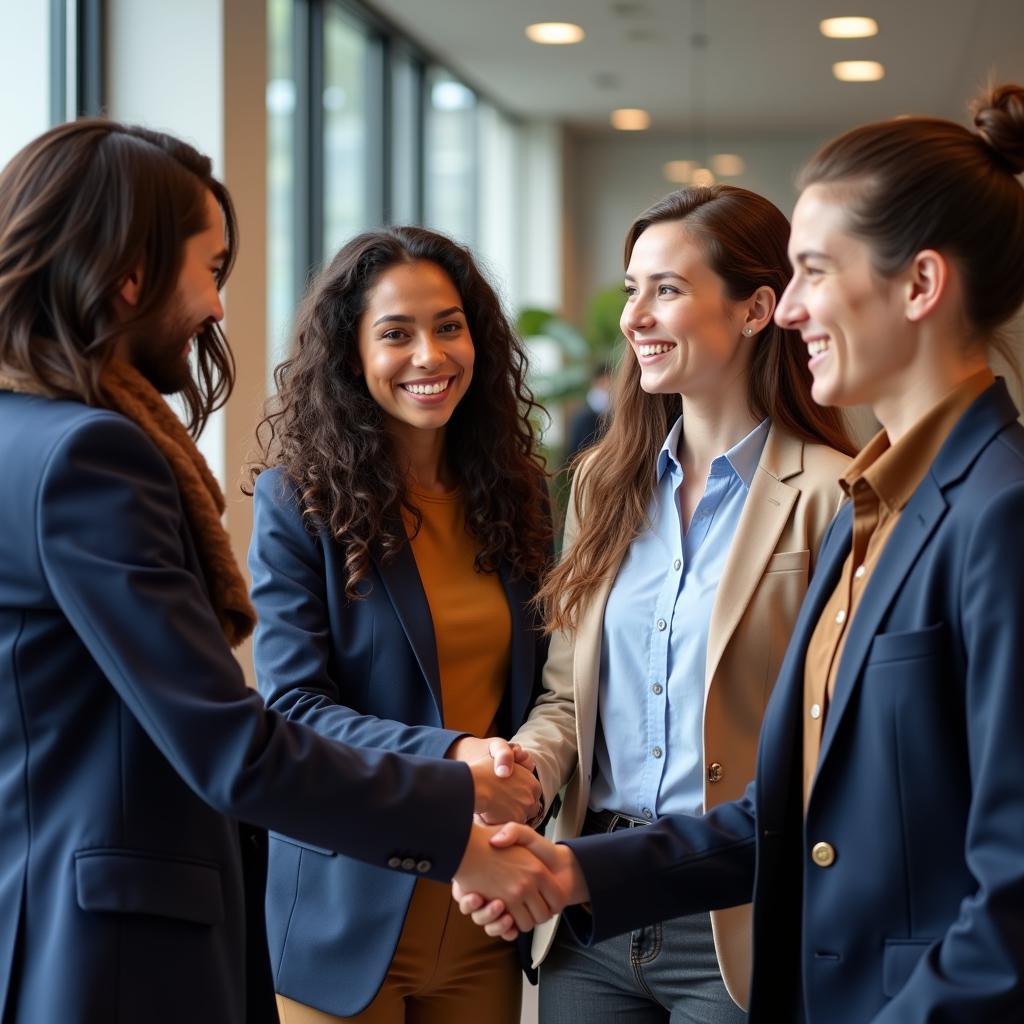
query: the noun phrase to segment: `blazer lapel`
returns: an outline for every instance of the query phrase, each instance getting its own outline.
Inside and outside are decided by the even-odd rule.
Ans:
[[[537,624],[529,606],[532,596],[530,584],[525,578],[511,579],[507,564],[503,561],[499,570],[499,575],[509,606],[511,617],[511,644],[509,674],[509,683],[503,703],[507,706],[509,729],[514,729],[524,720],[533,695],[533,687],[536,674]]]
[[[597,587],[578,624],[574,645],[573,678],[573,690],[576,713],[577,746],[580,764],[589,766],[592,758],[599,697],[600,660],[603,639],[603,626],[605,610],[612,585],[618,570],[617,564],[608,578]]]
[[[798,488],[782,481],[802,471],[803,442],[779,432],[772,426],[750,488],[725,565],[715,599],[710,622],[705,680],[705,694],[710,686],[722,656],[760,581],[800,493]]]
[[[408,544],[404,544],[393,558],[384,564],[374,558],[374,564],[433,696],[440,722],[444,721],[437,652],[433,625],[429,607],[411,548]]]
[[[853,619],[840,662],[823,732],[819,764],[823,764],[861,672],[872,642],[882,620],[925,545],[945,513],[948,506],[933,475],[929,472],[904,509],[867,584]]]

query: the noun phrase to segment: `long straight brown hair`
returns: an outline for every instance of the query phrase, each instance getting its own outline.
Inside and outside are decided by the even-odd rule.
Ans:
[[[572,462],[571,471],[581,467],[574,490],[574,509],[579,526],[575,542],[548,576],[536,599],[543,604],[547,631],[572,629],[592,592],[615,572],[633,538],[645,527],[649,503],[655,487],[655,457],[683,406],[679,394],[651,395],[641,390],[638,360],[626,350],[614,378],[611,425],[602,441]],[[770,287],[779,300],[791,276],[787,250],[790,223],[772,202],[746,189],[719,184],[708,187],[680,189],[659,200],[635,220],[626,234],[624,263],[627,267],[637,240],[653,223],[682,222],[701,247],[709,267],[722,279],[729,299],[743,301],[764,285]],[[775,426],[806,442],[823,444],[850,455],[856,450],[839,410],[816,406],[810,395],[812,378],[798,333],[780,328],[773,322],[758,334],[748,370],[748,403],[754,417],[770,417]]]

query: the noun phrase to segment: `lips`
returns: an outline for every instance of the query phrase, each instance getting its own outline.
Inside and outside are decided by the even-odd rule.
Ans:
[[[411,394],[421,396],[431,396],[438,395],[446,391],[454,378],[452,377],[446,377],[441,379],[400,383],[399,386]]]
[[[812,339],[805,339],[805,343],[807,347],[810,357],[813,358],[823,353],[828,350],[830,343],[829,338],[816,338]]]
[[[671,350],[676,347],[674,343],[666,342],[634,342],[634,346],[638,355],[648,357],[663,354]]]

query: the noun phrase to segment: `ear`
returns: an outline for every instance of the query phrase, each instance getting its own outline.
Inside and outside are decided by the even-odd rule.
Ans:
[[[129,274],[122,282],[119,288],[118,293],[119,297],[129,306],[134,307],[138,304],[141,292],[142,282],[142,270],[140,265],[132,270]]]
[[[918,322],[926,318],[936,307],[946,295],[951,284],[950,277],[952,269],[948,260],[942,253],[931,249],[919,252],[911,261],[905,272],[905,313],[908,320]]]
[[[745,337],[752,337],[758,334],[771,323],[776,305],[776,297],[774,292],[769,286],[761,286],[753,294],[747,304],[746,314],[742,326],[742,330]]]

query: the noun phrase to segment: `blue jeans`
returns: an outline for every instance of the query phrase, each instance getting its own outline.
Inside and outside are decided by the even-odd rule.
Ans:
[[[719,971],[708,913],[670,920],[615,937],[588,948],[578,945],[564,921],[540,970],[539,1024],[620,1024],[743,1024],[748,1018],[727,993]]]

